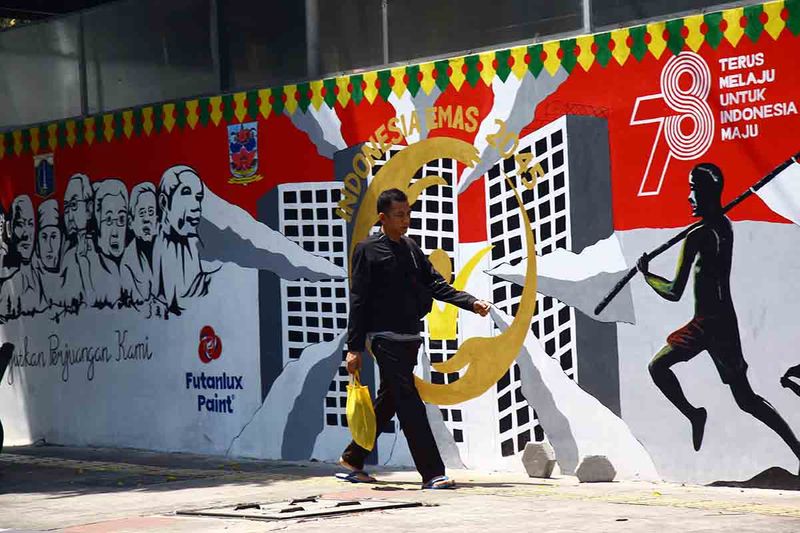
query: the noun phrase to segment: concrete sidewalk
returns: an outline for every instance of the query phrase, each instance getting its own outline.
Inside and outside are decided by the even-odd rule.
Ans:
[[[415,529],[461,531],[635,532],[670,531],[680,532],[723,531],[740,533],[768,531],[772,533],[800,532],[800,491],[703,487],[637,482],[579,484],[574,477],[564,476],[543,481],[516,474],[450,471],[460,484],[457,491],[420,491],[418,475],[413,471],[377,470],[381,483],[374,485],[351,485],[335,479],[336,466],[319,463],[292,463],[248,460],[234,461],[218,457],[123,450],[45,446],[8,448],[0,456],[0,527],[26,531],[111,532],[165,531],[174,532],[316,531],[378,529],[383,533],[403,532]],[[420,507],[339,515],[332,517],[261,521],[244,519],[183,516],[176,512],[258,503],[280,502],[313,496],[341,500],[371,500],[422,503]]]

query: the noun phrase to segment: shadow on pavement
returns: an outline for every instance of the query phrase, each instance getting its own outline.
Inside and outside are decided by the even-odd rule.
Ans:
[[[152,492],[169,491],[184,487],[195,488],[244,484],[268,485],[277,482],[330,476],[340,469],[335,465],[316,462],[298,463],[213,457],[179,453],[164,453],[125,449],[77,448],[46,445],[5,448],[0,456],[0,494],[38,493],[61,497],[108,492],[138,490]]]
[[[800,491],[800,476],[795,475],[780,467],[772,467],[745,481],[717,481],[709,484],[708,486],[717,487],[756,488],[765,489],[792,490]]]

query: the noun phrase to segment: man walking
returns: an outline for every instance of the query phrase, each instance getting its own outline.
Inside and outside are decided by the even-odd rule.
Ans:
[[[668,336],[667,345],[659,351],[649,365],[649,371],[654,382],[668,399],[691,423],[694,449],[699,450],[702,443],[707,414],[704,408],[696,408],[687,400],[671,367],[676,363],[688,361],[703,351],[707,351],[714,362],[723,383],[728,385],[739,408],[761,421],[781,437],[796,456],[800,457],[800,444],[791,429],[770,403],[753,391],[746,374],[748,366],[742,353],[737,319],[730,291],[730,277],[732,261],[733,235],[731,222],[723,213],[721,202],[723,183],[722,171],[715,164],[701,163],[692,170],[689,177],[690,192],[689,201],[694,216],[703,218],[701,223],[686,236],[679,258],[675,278],[671,281],[649,272],[649,258],[644,254],[636,264],[648,283],[660,297],[676,302],[681,298],[694,265],[695,316],[689,323]]]
[[[425,407],[415,387],[413,371],[422,340],[419,335],[420,322],[431,309],[433,298],[485,316],[489,313],[490,304],[451,287],[434,268],[416,243],[405,235],[410,225],[411,210],[405,193],[397,189],[390,189],[379,194],[377,209],[382,227],[381,232],[371,236],[356,245],[352,256],[347,365],[348,372],[353,373],[361,367],[361,352],[368,347],[374,356],[380,369],[381,382],[375,404],[376,423],[379,433],[396,413],[406,437],[415,465],[423,480],[423,488],[435,489],[454,488],[455,482],[448,477],[427,418]],[[354,482],[375,481],[362,470],[369,451],[352,442],[342,454],[340,464],[352,471],[347,479]]]

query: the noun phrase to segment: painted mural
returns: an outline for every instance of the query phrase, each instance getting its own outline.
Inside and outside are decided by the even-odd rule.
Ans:
[[[343,361],[348,309],[349,258],[355,244],[377,230],[376,198],[386,188],[405,190],[414,209],[409,233],[447,281],[493,303],[489,321],[438,303],[420,325],[424,340],[415,374],[443,458],[450,467],[519,470],[526,443],[549,440],[563,473],[572,473],[584,455],[607,455],[621,478],[688,481],[745,480],[776,466],[797,475],[800,456],[800,360],[793,294],[800,265],[800,175],[795,56],[800,46],[800,2],[786,0],[555,41],[305,83],[167,103],[32,127],[0,134],[0,340],[9,359],[0,394],[6,441],[109,445],[296,460],[335,460],[350,438],[345,415],[347,376]],[[370,461],[388,465],[412,464],[401,429],[394,419],[383,430]],[[361,380],[376,391],[381,375],[367,359]]]

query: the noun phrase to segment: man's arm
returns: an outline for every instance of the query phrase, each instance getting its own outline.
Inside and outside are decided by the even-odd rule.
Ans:
[[[702,228],[702,226],[688,234],[681,248],[676,268],[675,278],[671,281],[665,278],[649,272],[649,258],[645,253],[637,262],[637,267],[644,276],[645,280],[655,291],[659,296],[670,301],[679,301],[686,286],[691,269],[698,251]]]
[[[347,340],[348,354],[346,359],[348,371],[352,373],[360,367],[360,353],[365,349],[366,327],[366,305],[370,279],[370,270],[364,245],[360,243],[356,246],[352,257],[349,302],[349,310]]]
[[[443,277],[433,266],[429,259],[416,245],[412,251],[416,256],[422,260],[422,273],[431,291],[433,298],[437,300],[452,304],[460,308],[480,314],[482,316],[486,316],[490,307],[489,303],[478,299],[466,292],[457,290],[449,284]]]

